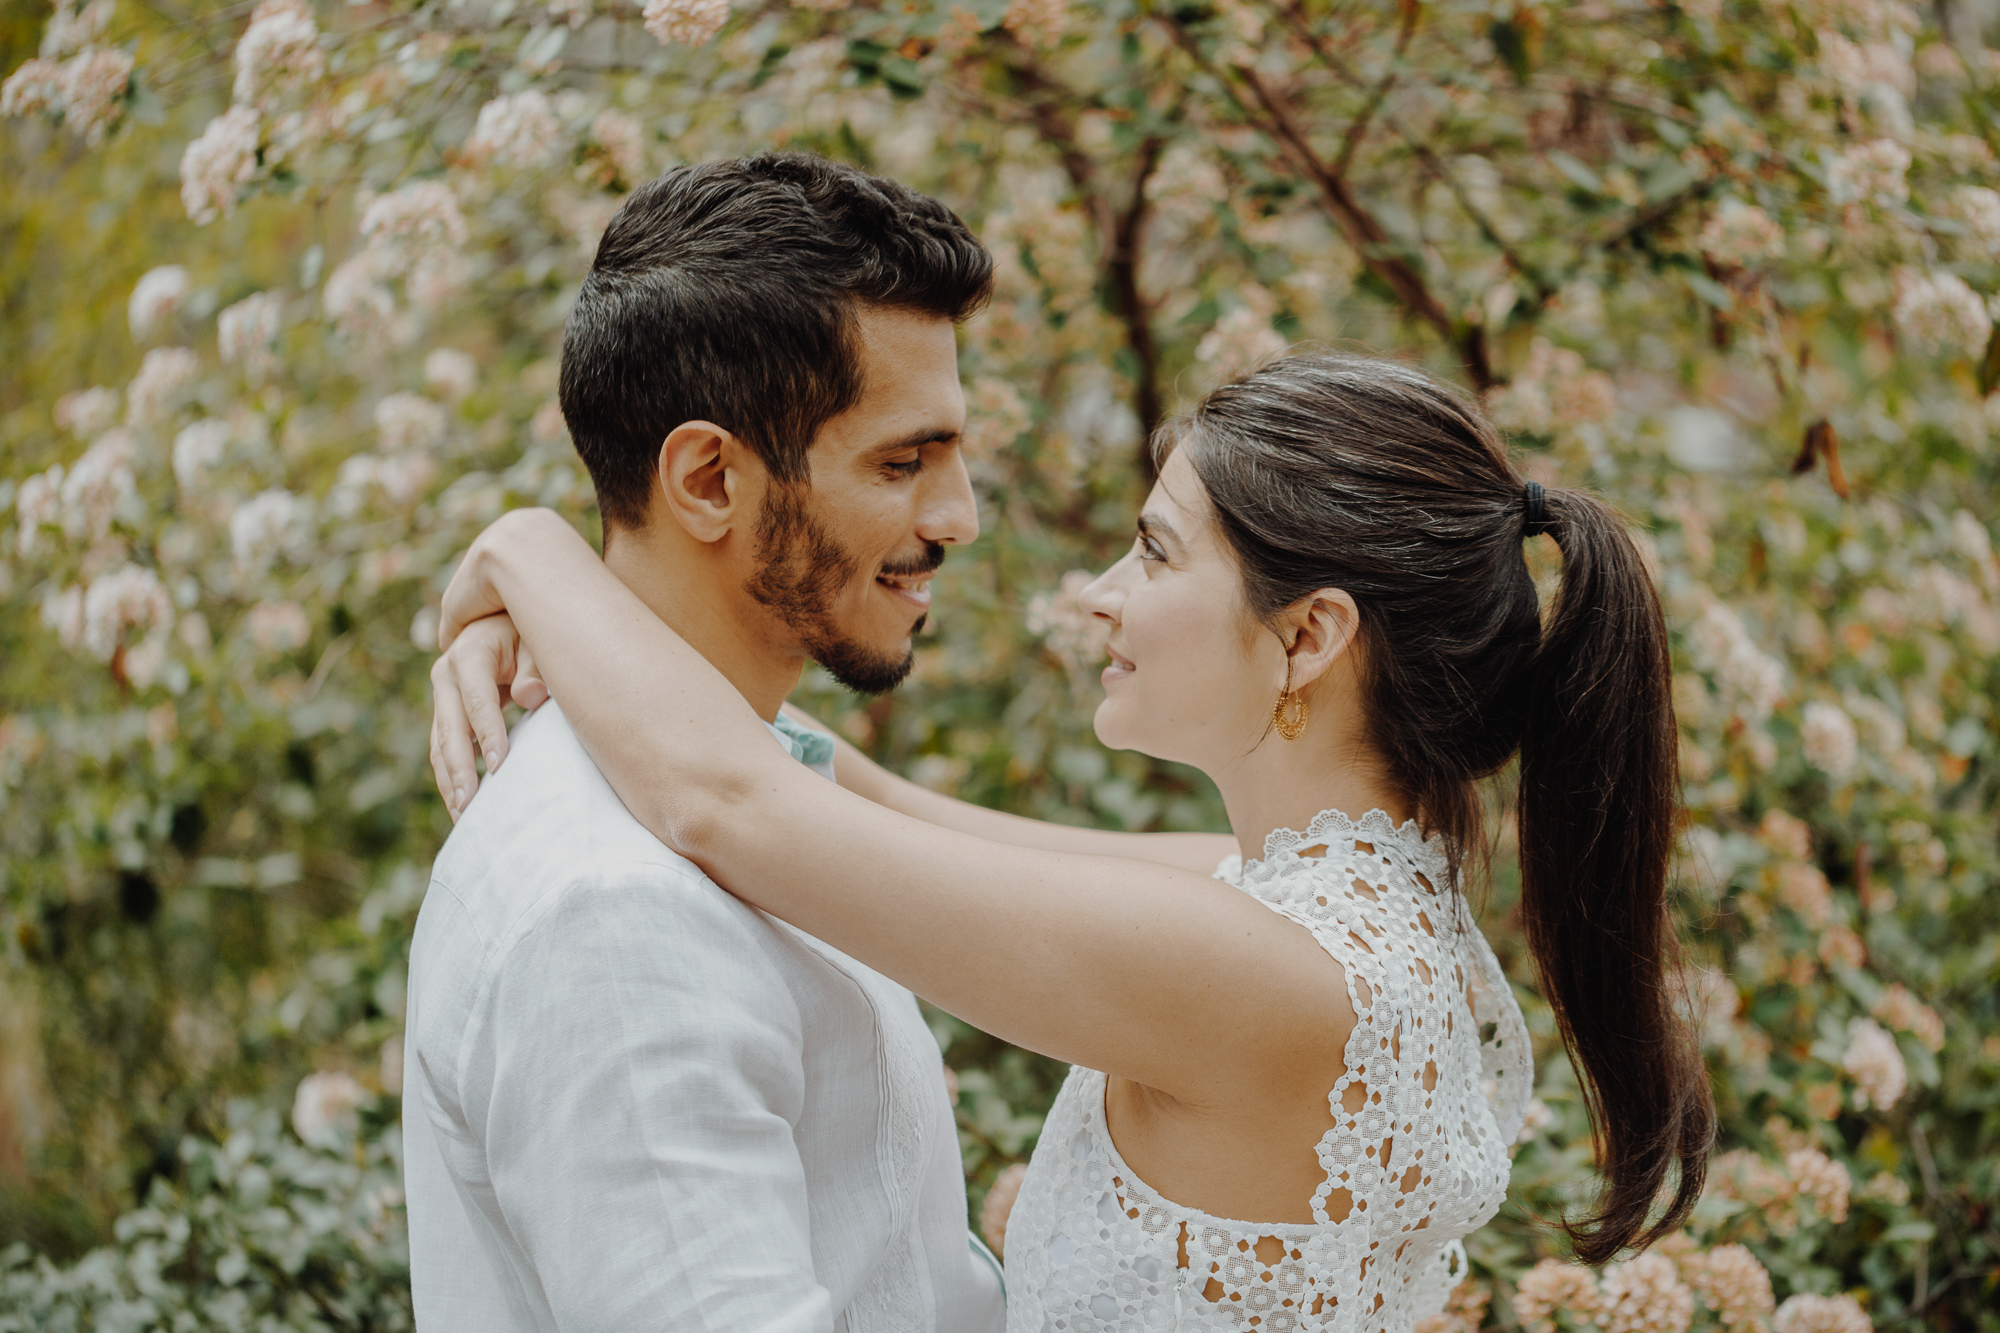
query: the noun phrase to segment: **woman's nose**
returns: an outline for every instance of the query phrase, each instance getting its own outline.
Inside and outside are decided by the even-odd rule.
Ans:
[[[1118,576],[1133,557],[1129,554],[1098,575],[1078,595],[1078,603],[1086,613],[1116,622],[1123,603],[1125,594]]]

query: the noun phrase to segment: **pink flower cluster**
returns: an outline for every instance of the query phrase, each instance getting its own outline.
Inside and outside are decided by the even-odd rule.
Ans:
[[[1607,1267],[1599,1281],[1585,1268],[1546,1258],[1519,1279],[1512,1305],[1526,1333],[1552,1333],[1558,1312],[1574,1323],[1591,1322],[1603,1333],[1687,1333],[1698,1302],[1708,1307],[1725,1333],[1762,1333],[1773,1311],[1774,1297],[1769,1273],[1746,1247],[1731,1242],[1703,1252],[1686,1232],[1667,1237],[1647,1253]]]
[[[1838,204],[1860,202],[1892,207],[1907,203],[1909,196],[1907,174],[1913,158],[1909,150],[1892,139],[1883,138],[1866,142],[1831,156],[1825,163],[1827,188]]]
[[[302,1080],[296,1091],[291,1121],[294,1129],[302,1141],[314,1146],[337,1147],[351,1137],[358,1127],[358,1111],[370,1098],[368,1093],[351,1075],[338,1071],[314,1073]]]
[[[1773,1333],[1873,1333],[1873,1323],[1854,1297],[1844,1294],[1832,1296],[1800,1294],[1788,1298],[1777,1310],[1772,1321]]]
[[[1600,1284],[1601,1297],[1595,1320],[1603,1333],[1687,1333],[1695,1308],[1694,1294],[1681,1279],[1677,1266],[1669,1257],[1656,1253],[1646,1253],[1607,1268]]]
[[[1801,715],[1800,732],[1802,751],[1808,763],[1835,780],[1844,778],[1851,772],[1858,756],[1858,736],[1853,720],[1838,705],[1816,699],[1805,704]]]
[[[1894,1038],[1873,1019],[1857,1017],[1848,1022],[1848,1044],[1841,1061],[1842,1068],[1857,1081],[1856,1104],[1860,1107],[1872,1106],[1877,1110],[1888,1110],[1900,1099],[1907,1087],[1907,1066]]]
[[[148,337],[159,324],[173,314],[188,294],[190,284],[187,271],[183,266],[170,264],[157,267],[144,274],[135,286],[128,305],[128,322],[135,339],[143,340]]]
[[[731,8],[729,0],[646,0],[642,13],[643,27],[661,43],[700,46],[712,40],[727,22]]]
[[[1892,313],[1898,329],[1921,350],[1959,355],[1976,355],[1983,351],[1991,331],[1992,319],[1985,301],[1957,275],[1943,270],[1922,271],[1903,266],[1894,273],[1895,300]]]
[[[561,126],[546,94],[535,88],[494,98],[480,108],[473,132],[462,150],[466,160],[477,167],[491,165],[513,170],[527,170],[544,166],[553,159],[560,144]]]
[[[305,535],[305,526],[310,514],[309,502],[281,488],[271,488],[239,506],[230,517],[229,527],[232,553],[239,573],[252,578],[262,576],[280,556],[297,552]]]
[[[1784,230],[1761,208],[1733,198],[1725,198],[1700,232],[1698,244],[1703,253],[1719,265],[1736,268],[1751,267],[1764,260],[1781,258],[1785,250]]]
[[[218,350],[223,361],[240,364],[253,373],[260,373],[274,367],[276,359],[271,350],[281,330],[283,299],[277,292],[257,292],[225,308],[218,317]]]
[[[24,62],[0,87],[0,115],[20,116],[46,112],[60,117],[66,127],[93,146],[100,143],[119,115],[131,81],[134,59],[122,49],[89,46],[63,62],[41,56]]]
[[[52,410],[55,424],[80,438],[94,437],[110,427],[117,420],[119,397],[117,390],[99,386],[63,395]]]
[[[199,372],[199,359],[191,349],[180,347],[150,349],[143,359],[139,370],[126,389],[127,422],[134,425],[156,424],[166,418],[180,392],[194,381]]]
[[[172,603],[154,570],[126,563],[84,585],[73,586],[56,595],[44,609],[44,619],[67,647],[84,652],[101,661],[110,661],[127,640],[127,631],[136,628],[146,632],[159,650],[148,657],[163,657],[164,635],[173,619]],[[140,684],[149,684],[158,660],[149,663]]]
[[[1771,1233],[1782,1236],[1793,1234],[1802,1218],[1839,1223],[1846,1218],[1852,1179],[1844,1166],[1810,1145],[1797,1145],[1786,1153],[1782,1167],[1748,1150],[1738,1149],[1719,1154],[1711,1164],[1708,1189],[1711,1194],[1748,1204]]]
[[[381,446],[385,452],[425,451],[433,448],[443,439],[447,426],[446,412],[439,404],[419,395],[404,393],[386,395],[375,407],[374,418]]]
[[[251,21],[235,51],[234,101],[241,106],[266,107],[282,92],[316,81],[325,73],[325,57],[318,47],[319,29],[305,0],[261,0],[252,14]]]
[[[259,165],[260,126],[256,112],[248,106],[233,106],[212,120],[201,135],[184,150],[180,169],[182,202],[190,218],[201,226],[234,211],[239,189],[253,178]]]
[[[1679,1259],[1683,1277],[1713,1312],[1728,1333],[1754,1333],[1774,1311],[1774,1295],[1769,1273],[1750,1251],[1741,1244],[1730,1243],[1705,1252],[1691,1250]]]
[[[1589,369],[1580,353],[1537,337],[1530,346],[1527,362],[1510,382],[1489,394],[1488,407],[1496,424],[1504,430],[1543,434],[1557,428],[1605,422],[1617,405],[1615,384],[1607,373]]]
[[[1016,1163],[1003,1169],[990,1187],[982,1205],[980,1221],[981,1233],[995,1254],[1004,1258],[1006,1232],[1011,1214],[1027,1171],[1026,1164]]]
[[[210,472],[223,461],[232,433],[227,423],[213,418],[206,418],[190,424],[176,434],[171,451],[171,465],[177,484],[183,492],[190,496],[200,495]]]
[[[1048,47],[1057,44],[1068,26],[1069,16],[1067,0],[1010,0],[1001,22],[1004,28],[1030,47]]]
[[[1417,1322],[1413,1333],[1480,1333],[1492,1295],[1491,1289],[1468,1278],[1452,1290],[1442,1312]]]
[[[1942,1050],[1945,1039],[1944,1024],[1937,1012],[1921,1001],[1899,981],[1890,985],[1871,1008],[1875,1016],[1890,1027],[1910,1033],[1932,1051]]]
[[[1582,1319],[1593,1319],[1603,1305],[1596,1280],[1588,1269],[1546,1257],[1519,1278],[1513,1300],[1514,1311],[1526,1333],[1554,1333],[1556,1313],[1560,1311]]]
[[[1222,316],[1194,349],[1196,360],[1209,367],[1214,378],[1221,383],[1244,377],[1285,350],[1285,340],[1270,323],[1271,303],[1267,297],[1264,301],[1239,307]]]
[[[1073,570],[1063,574],[1058,590],[1036,594],[1030,598],[1026,613],[1026,627],[1030,633],[1040,636],[1048,650],[1074,675],[1079,675],[1104,659],[1109,632],[1107,623],[1092,615],[1080,605],[1079,595],[1095,576],[1086,571]]]

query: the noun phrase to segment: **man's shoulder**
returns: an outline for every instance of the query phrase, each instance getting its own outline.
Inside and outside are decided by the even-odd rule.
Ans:
[[[728,897],[698,867],[659,841],[629,813],[593,762],[553,700],[516,724],[505,764],[484,781],[433,864],[431,894],[443,892],[455,902],[468,927],[491,944],[546,910],[561,896],[579,892],[630,897],[634,910],[672,912],[690,896],[703,903]]]

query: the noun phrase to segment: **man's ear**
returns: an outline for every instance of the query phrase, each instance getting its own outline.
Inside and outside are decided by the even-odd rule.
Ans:
[[[754,514],[763,477],[760,461],[732,433],[710,422],[697,420],[679,424],[663,441],[656,464],[656,483],[661,493],[660,502],[689,535],[705,543],[718,541],[744,522],[747,514]]]
[[[1293,690],[1303,689],[1326,674],[1344,659],[1350,659],[1360,631],[1359,609],[1351,595],[1341,589],[1328,588],[1318,590],[1294,605],[1284,618],[1293,635],[1289,651]]]

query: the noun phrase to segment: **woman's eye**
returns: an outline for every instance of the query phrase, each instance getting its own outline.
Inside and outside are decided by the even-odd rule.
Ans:
[[[1150,562],[1165,563],[1164,550],[1148,537],[1141,535],[1135,539],[1135,544],[1141,559]]]

